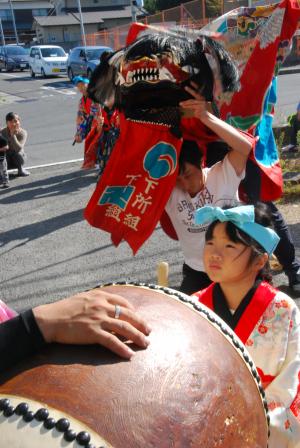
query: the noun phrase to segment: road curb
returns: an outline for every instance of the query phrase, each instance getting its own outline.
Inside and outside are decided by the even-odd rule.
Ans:
[[[51,164],[47,164],[32,166],[26,166],[26,170],[31,170],[41,168],[45,168],[53,166],[57,166],[67,164],[81,162],[83,161],[83,158],[79,158],[81,159],[75,159],[66,161],[50,163]],[[14,173],[18,171],[17,169],[12,169],[8,170],[8,173]]]
[[[288,68],[284,68],[279,71],[278,75],[293,74],[300,73],[300,66],[299,68],[287,67]]]

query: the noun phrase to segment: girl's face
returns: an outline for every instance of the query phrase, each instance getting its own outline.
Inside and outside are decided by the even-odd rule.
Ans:
[[[213,238],[205,243],[204,252],[204,264],[206,272],[213,282],[224,283],[230,283],[239,281],[253,273],[253,266],[248,264],[251,254],[251,248],[239,243],[235,243],[230,240],[226,233],[226,223],[217,223],[213,231]]]

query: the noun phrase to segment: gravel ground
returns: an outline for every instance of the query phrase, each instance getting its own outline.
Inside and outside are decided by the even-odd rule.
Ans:
[[[289,226],[293,239],[298,259],[300,259],[300,199],[293,203],[277,204],[277,205]],[[278,273],[274,273],[274,283],[276,287],[280,287],[280,289],[284,291],[295,299],[298,299],[297,302],[300,307],[300,294],[292,293],[288,287],[287,289],[287,278],[282,272]]]

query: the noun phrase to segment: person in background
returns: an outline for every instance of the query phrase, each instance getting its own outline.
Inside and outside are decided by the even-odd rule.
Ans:
[[[283,153],[284,152],[297,152],[300,145],[300,101],[297,106],[296,113],[292,114],[288,117],[288,122],[290,126],[289,130],[290,144],[282,148]]]
[[[120,133],[120,127],[119,114],[118,110],[114,107],[112,101],[107,101],[107,103],[103,106],[102,111],[101,132],[99,135],[97,146],[97,159],[99,167],[98,178],[99,180],[102,175],[108,162]]]
[[[88,151],[90,144],[90,140],[91,139],[87,138],[91,130],[92,125],[94,117],[97,113],[100,106],[92,102],[92,101],[88,96],[88,92],[87,90],[89,82],[89,79],[81,76],[75,76],[72,81],[74,85],[82,96],[79,102],[76,121],[76,131],[73,144],[78,143],[85,142],[84,147],[84,159],[82,169],[89,169],[94,167],[96,163],[91,163],[89,160]]]
[[[24,149],[27,138],[27,131],[21,127],[20,118],[17,114],[13,112],[9,112],[6,116],[6,127],[1,130],[1,135],[7,140],[8,148],[6,152],[6,159],[8,168],[17,168],[18,172],[18,176],[27,176],[30,174],[24,167],[25,159],[26,157]]]
[[[299,448],[300,436],[300,315],[298,307],[290,297],[274,288],[268,283],[270,279],[268,261],[280,238],[269,226],[271,222],[267,207],[263,204],[257,204],[255,210],[253,205],[237,207],[225,210],[208,206],[198,209],[195,213],[195,220],[197,224],[211,223],[205,234],[204,261],[205,270],[213,283],[205,289],[195,294],[199,301],[211,309],[228,324],[245,345],[253,360],[260,376],[267,399],[270,417],[270,429],[269,448]]]
[[[9,188],[9,179],[7,167],[6,156],[6,152],[8,149],[7,140],[5,139],[0,135],[0,181],[2,184],[2,188],[4,189]]]
[[[129,359],[136,353],[122,340],[129,340],[141,348],[147,348],[149,341],[146,336],[150,334],[151,330],[145,321],[135,313],[133,306],[124,298],[118,295],[109,293],[100,289],[94,289],[56,302],[38,306],[32,309],[23,312],[18,315],[0,300],[0,371],[7,369],[22,360],[38,351],[48,343],[77,344],[100,344],[125,359]],[[118,336],[125,339],[120,340]]]

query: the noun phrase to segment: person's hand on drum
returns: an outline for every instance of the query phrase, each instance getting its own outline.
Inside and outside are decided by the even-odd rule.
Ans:
[[[117,337],[117,334],[143,348],[147,348],[149,342],[145,335],[148,335],[151,331],[146,322],[136,314],[131,304],[123,297],[96,289],[52,303],[39,306],[33,309],[34,316],[46,342],[53,342],[69,344],[100,344],[124,358],[130,358],[134,355],[134,351]]]

